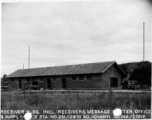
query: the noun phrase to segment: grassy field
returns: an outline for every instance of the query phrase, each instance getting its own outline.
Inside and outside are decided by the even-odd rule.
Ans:
[[[82,93],[78,92],[74,93],[67,92],[67,93],[48,93],[44,92],[32,93],[23,92],[25,93],[6,92],[2,92],[1,97],[1,109],[4,110],[10,109],[13,110],[37,110],[41,111],[45,109],[52,110],[87,110],[92,109],[99,110],[108,109],[112,110],[116,108],[126,109],[130,109],[135,110],[135,109],[144,110],[150,110],[151,104],[151,93],[115,93],[111,91],[107,92],[103,92],[97,93],[98,92],[92,93]],[[150,114],[149,113],[148,118],[150,118]]]

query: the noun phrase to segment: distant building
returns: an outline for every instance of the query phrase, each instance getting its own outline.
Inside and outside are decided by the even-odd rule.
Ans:
[[[121,87],[121,82],[122,78],[126,75],[122,69],[120,67],[115,61],[110,61],[112,62],[105,62],[93,63],[83,64],[73,65],[59,66],[40,68],[20,69],[7,76],[9,83],[10,89],[20,89],[26,84],[35,88],[42,89],[40,88],[49,89],[58,89],[56,90],[63,89],[108,89],[112,88],[117,89]]]

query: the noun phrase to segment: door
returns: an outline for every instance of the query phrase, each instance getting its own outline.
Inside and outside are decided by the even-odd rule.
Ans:
[[[19,80],[19,87],[21,90],[22,85],[21,87],[21,80]]]
[[[64,77],[62,80],[62,88],[65,89],[66,89],[66,79]]]
[[[116,88],[117,86],[118,88],[118,79],[115,77],[111,77],[110,80],[110,87]]]
[[[51,80],[49,79],[47,79],[47,88],[51,89]]]

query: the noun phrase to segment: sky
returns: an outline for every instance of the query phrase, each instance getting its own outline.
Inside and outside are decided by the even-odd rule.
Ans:
[[[118,64],[132,62],[138,62],[143,60],[143,22],[145,22],[145,60],[152,61],[151,56],[151,25],[152,20],[151,17],[152,3],[147,0],[109,0],[87,1],[78,1],[74,1],[42,2],[31,2],[1,3],[1,8],[1,75],[5,74],[9,74],[19,69],[23,69],[23,63],[24,65],[24,69],[28,69],[28,59],[29,45],[30,47],[30,68],[44,67],[64,65],[78,64],[83,63],[90,63],[108,61],[116,61]]]

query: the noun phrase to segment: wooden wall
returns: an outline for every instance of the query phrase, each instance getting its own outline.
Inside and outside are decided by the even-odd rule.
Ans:
[[[113,65],[106,71],[105,70],[105,74],[104,72],[102,78],[104,82],[104,85],[108,88],[110,88],[110,77],[116,77],[118,80],[118,88],[122,87],[121,86],[121,74],[118,70],[115,64]]]
[[[76,75],[77,80],[72,80],[72,75],[62,76],[56,76],[56,81],[53,81],[53,77],[52,76],[36,77],[29,78],[29,81],[34,81],[32,80],[39,81],[39,85],[45,89],[54,89],[58,90],[59,89],[63,89],[62,86],[62,79],[65,78],[66,80],[66,89],[109,89],[110,87],[110,77],[114,77],[118,78],[118,88],[120,88],[121,84],[121,75],[114,63],[107,71],[106,71],[102,74],[92,74],[92,79],[88,80],[87,77],[88,74],[84,75],[84,80],[79,80],[79,75]],[[14,79],[10,79],[10,88],[13,89],[19,89],[19,81],[20,79],[22,81],[22,85],[26,83],[27,83],[27,78],[18,78]],[[50,88],[48,88],[48,80],[50,80]]]

